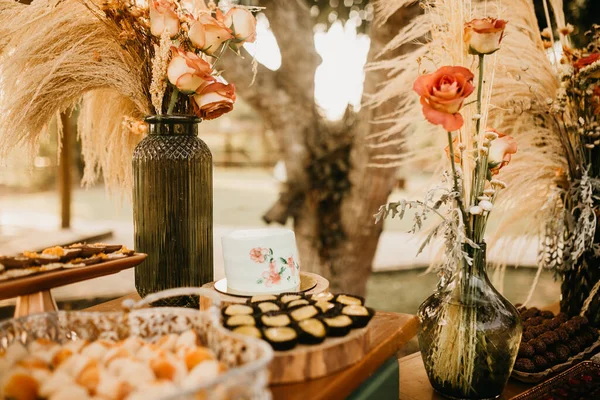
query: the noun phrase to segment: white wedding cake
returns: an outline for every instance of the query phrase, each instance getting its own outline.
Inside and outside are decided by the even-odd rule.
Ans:
[[[294,233],[291,229],[254,229],[234,231],[222,237],[222,243],[226,278],[228,290],[241,294],[276,293],[298,291],[300,287],[299,263]]]

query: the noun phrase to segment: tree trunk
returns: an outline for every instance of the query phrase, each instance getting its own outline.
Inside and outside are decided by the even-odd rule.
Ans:
[[[259,65],[255,83],[250,87],[251,77],[248,73],[249,55],[241,62],[230,55],[226,60],[225,76],[235,82],[240,94],[263,118],[276,135],[287,170],[288,182],[277,203],[265,215],[265,221],[284,223],[289,216],[293,217],[299,253],[303,269],[323,275],[330,280],[332,290],[364,295],[382,225],[375,225],[373,216],[381,205],[385,203],[395,183],[395,169],[377,169],[366,166],[372,156],[399,149],[369,149],[366,138],[369,134],[387,127],[382,124],[370,124],[379,116],[388,114],[396,109],[393,101],[372,110],[363,107],[358,114],[347,111],[343,120],[335,122],[327,121],[318,113],[314,98],[314,75],[320,60],[314,46],[313,21],[307,3],[297,0],[270,0],[261,2],[281,51],[282,65],[276,72]],[[371,28],[371,41],[370,60],[417,11],[416,7],[409,10],[401,10],[391,17],[384,26]],[[382,72],[367,73],[365,93],[373,92],[383,79]]]

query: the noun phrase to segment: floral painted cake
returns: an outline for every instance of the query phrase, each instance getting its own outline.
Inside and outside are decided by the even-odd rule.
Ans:
[[[299,264],[294,232],[288,229],[253,229],[233,231],[222,238],[225,268],[228,289],[241,294],[272,293],[279,293],[299,290],[300,286]]]

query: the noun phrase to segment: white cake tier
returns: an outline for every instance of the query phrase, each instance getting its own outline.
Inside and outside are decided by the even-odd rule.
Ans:
[[[244,294],[271,293],[278,293],[298,290],[300,286],[299,263],[294,232],[288,229],[278,228],[274,229],[255,229],[234,231],[222,237],[222,243],[224,258],[225,272],[228,288]]]

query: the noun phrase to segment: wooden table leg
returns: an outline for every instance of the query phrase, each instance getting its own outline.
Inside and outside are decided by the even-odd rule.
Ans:
[[[15,318],[29,315],[30,314],[54,311],[58,310],[56,303],[49,289],[47,290],[32,294],[21,296],[17,298],[16,306],[14,316]]]

